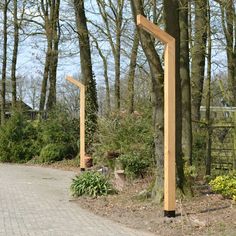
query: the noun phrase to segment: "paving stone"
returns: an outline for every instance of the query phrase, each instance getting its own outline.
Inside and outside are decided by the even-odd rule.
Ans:
[[[38,167],[18,165],[0,164],[0,236],[89,236],[151,236],[151,234],[134,230],[104,218],[95,215],[81,208],[75,202],[70,201],[71,197],[69,191],[71,180],[75,175],[74,172]]]

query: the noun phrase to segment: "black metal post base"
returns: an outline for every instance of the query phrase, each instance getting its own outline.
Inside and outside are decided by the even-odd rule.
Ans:
[[[83,172],[85,171],[85,168],[80,168],[80,171]]]
[[[175,217],[175,211],[168,211],[164,210],[164,217],[168,217],[171,218]]]

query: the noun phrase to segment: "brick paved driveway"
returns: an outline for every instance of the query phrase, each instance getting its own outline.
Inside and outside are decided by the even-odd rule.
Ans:
[[[16,165],[0,164],[0,236],[12,236],[16,235],[29,236],[97,236],[147,236],[152,234],[145,233],[133,230],[93,214],[85,210],[80,208],[77,204],[70,200],[69,187],[71,180],[75,173],[71,172],[45,168]]]

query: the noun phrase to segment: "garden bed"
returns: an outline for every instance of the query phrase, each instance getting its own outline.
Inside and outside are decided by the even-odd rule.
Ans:
[[[164,218],[162,206],[159,206],[147,199],[141,199],[138,197],[139,193],[149,185],[149,179],[141,179],[127,186],[125,190],[119,194],[99,197],[95,198],[81,197],[75,200],[80,206],[91,211],[96,214],[126,225],[129,227],[152,232],[158,235],[220,235],[234,236],[236,232],[236,207],[232,200],[224,199],[221,195],[210,193],[208,190],[204,191],[194,198],[181,201],[177,200],[176,218]]]
[[[206,185],[198,184],[195,197],[183,200],[177,199],[176,210],[176,218],[167,218],[163,217],[163,207],[156,204],[149,199],[140,198],[140,193],[149,187],[152,181],[151,177],[145,177],[147,178],[137,180],[131,183],[127,183],[125,189],[117,194],[105,196],[101,196],[96,198],[86,197],[73,198],[72,200],[78,204],[83,208],[103,217],[105,217],[125,225],[132,228],[148,231],[160,236],[185,235],[200,235],[235,236],[236,228],[236,203],[229,199],[225,199],[221,195],[212,193]],[[65,160],[65,161],[54,163],[50,165],[46,164],[40,165],[41,166],[79,172],[78,163],[76,160]]]

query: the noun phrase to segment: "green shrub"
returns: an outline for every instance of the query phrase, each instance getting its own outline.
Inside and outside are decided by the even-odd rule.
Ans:
[[[214,192],[221,194],[225,197],[235,199],[236,201],[236,172],[233,172],[227,175],[224,175],[218,176],[213,180],[211,180],[209,184]]]
[[[44,121],[41,122],[41,133],[42,131],[41,137],[42,141],[46,144],[51,143],[72,143],[76,142],[79,137],[79,120],[75,119],[71,119],[69,115],[65,112],[56,112],[50,114],[48,119]]]
[[[76,176],[73,180],[71,187],[72,195],[78,197],[84,195],[94,197],[103,195],[107,195],[115,192],[112,186],[107,178],[101,174],[96,172],[91,171],[89,172],[85,172],[80,175]]]
[[[28,122],[26,118],[20,113],[15,113],[0,129],[0,162],[26,162],[35,156],[39,154],[40,148],[37,142],[37,129],[33,126],[31,122]]]
[[[186,179],[188,180],[192,180],[196,178],[197,176],[197,171],[196,166],[192,165],[190,165],[186,162],[185,161],[184,168],[184,174]]]
[[[150,160],[147,159],[136,154],[127,154],[125,155],[121,155],[118,159],[118,160],[121,164],[124,170],[126,175],[131,178],[136,178],[144,175],[146,172],[150,164]]]
[[[93,156],[95,163],[110,166],[114,166],[114,162],[112,165],[106,157],[108,152],[115,152],[124,155],[132,156],[145,157],[145,160],[149,160],[149,164],[154,162],[154,146],[153,139],[152,124],[151,111],[146,112],[139,115],[131,114],[133,115],[128,114],[120,115],[118,114],[108,118],[100,118],[98,124],[99,130],[97,139],[98,141],[94,146],[94,152]],[[142,160],[142,158],[137,158],[137,160]]]
[[[49,115],[48,119],[40,122],[38,127],[39,133],[38,142],[41,143],[42,149],[40,156],[42,162],[44,160],[48,162],[64,159],[62,158],[67,157],[74,158],[78,152],[78,145],[77,145],[79,138],[79,120],[70,118],[70,115],[66,111],[61,108],[57,108],[52,112]]]
[[[42,149],[40,153],[39,162],[44,163],[52,163],[54,162],[63,160],[64,158],[68,158],[72,151],[70,146],[66,145],[58,144],[49,144],[42,148]]]

